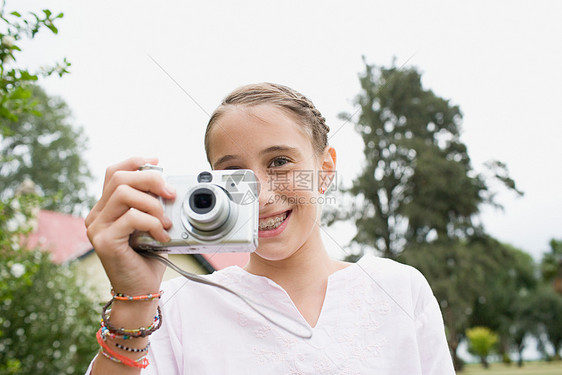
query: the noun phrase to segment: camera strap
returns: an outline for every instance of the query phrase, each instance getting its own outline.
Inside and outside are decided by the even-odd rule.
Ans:
[[[312,338],[312,329],[307,325],[281,312],[264,305],[256,302],[233,290],[223,285],[209,280],[204,277],[185,271],[166,258],[150,251],[138,251],[139,254],[149,258],[155,259],[161,262],[189,280],[221,289],[239,298],[253,310],[265,319],[274,325],[297,337],[307,339]]]

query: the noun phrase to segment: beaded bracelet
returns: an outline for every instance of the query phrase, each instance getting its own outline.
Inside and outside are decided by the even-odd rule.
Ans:
[[[151,293],[146,295],[132,296],[120,293],[116,293],[112,288],[111,290],[111,294],[115,300],[126,301],[140,302],[141,301],[151,301],[162,298],[161,297],[161,295],[165,292],[162,290],[157,293]]]
[[[119,339],[126,340],[138,338],[139,337],[135,337],[128,335],[123,335],[112,333],[109,331],[107,327],[103,326],[103,323],[102,325],[102,334],[105,340],[106,339],[108,338],[113,339]]]
[[[141,357],[139,360],[135,361],[132,363],[123,360],[122,358],[128,358],[126,357],[115,357],[114,355],[107,353],[104,349],[100,349],[99,353],[106,357],[107,358],[117,363],[120,363],[130,367],[133,367],[146,368],[148,365],[145,366],[145,361],[148,361],[145,356]],[[139,365],[133,365],[133,363],[137,363]]]
[[[107,328],[102,326],[101,329],[101,336],[104,341],[108,341],[108,339],[125,339],[123,340],[133,339],[134,337],[118,335],[110,333],[108,329]],[[114,343],[116,347],[126,351],[138,353],[141,352],[147,352],[150,346],[150,341],[148,341],[147,345],[143,348],[140,349],[127,347],[116,342],[114,342]]]
[[[114,343],[117,348],[130,352],[139,353],[144,352],[148,352],[150,345],[150,340],[146,346],[146,347],[140,349],[136,348],[130,348],[122,345],[118,343]]]
[[[154,321],[150,326],[146,327],[142,327],[134,329],[118,328],[114,327],[109,321],[111,309],[106,312],[105,319],[102,319],[101,322],[102,327],[107,328],[109,332],[117,335],[128,336],[132,338],[136,338],[149,336],[155,331],[160,328],[161,324],[160,319],[160,312],[154,317]]]
[[[120,363],[129,367],[141,368],[144,369],[149,365],[149,361],[145,355],[138,359],[134,360],[125,356],[119,354],[115,352],[110,348],[102,337],[101,333],[101,329],[96,333],[97,340],[101,347],[100,353],[109,359],[117,363]]]
[[[102,317],[101,322],[102,328],[106,327],[109,333],[113,334],[112,338],[120,338],[125,339],[143,337],[150,335],[160,328],[162,323],[162,315],[161,310],[159,305],[157,308],[157,314],[154,318],[153,323],[148,327],[142,327],[137,329],[133,329],[117,328],[111,325],[110,321],[109,321],[111,309],[108,310],[109,306],[111,306],[114,300],[113,298],[104,305],[102,312]]]

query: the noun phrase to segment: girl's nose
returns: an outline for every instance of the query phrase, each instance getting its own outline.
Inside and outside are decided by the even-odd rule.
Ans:
[[[260,210],[269,204],[274,203],[275,199],[275,187],[273,182],[270,176],[266,173],[255,173],[258,178],[260,186],[258,200],[259,198],[259,206]]]

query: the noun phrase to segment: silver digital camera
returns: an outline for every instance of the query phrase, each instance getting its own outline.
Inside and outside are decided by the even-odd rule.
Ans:
[[[222,252],[253,252],[258,246],[259,194],[259,182],[252,170],[217,170],[188,176],[164,176],[167,184],[173,186],[177,192],[175,200],[160,199],[164,209],[164,214],[172,220],[173,226],[168,230],[171,240],[165,243],[157,241],[146,232],[136,231],[130,236],[130,244],[133,249],[140,251],[165,252],[175,254],[213,253]],[[143,170],[163,171],[160,167],[149,165],[139,168]]]

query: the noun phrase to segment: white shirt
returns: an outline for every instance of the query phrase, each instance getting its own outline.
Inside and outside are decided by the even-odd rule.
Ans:
[[[299,338],[270,323],[235,296],[220,289],[179,278],[164,283],[165,294],[160,302],[163,313],[163,327],[151,336],[150,365],[141,374],[178,375],[190,374],[205,375],[231,374],[320,375],[393,374],[399,375],[454,374],[451,358],[445,337],[443,321],[439,307],[426,280],[420,272],[413,268],[388,259],[365,256],[360,261],[334,273],[329,277],[326,294],[320,316],[310,339]],[[308,325],[283,288],[268,278],[251,274],[235,265],[207,276],[210,280],[223,284],[253,300],[292,317],[304,325]]]

